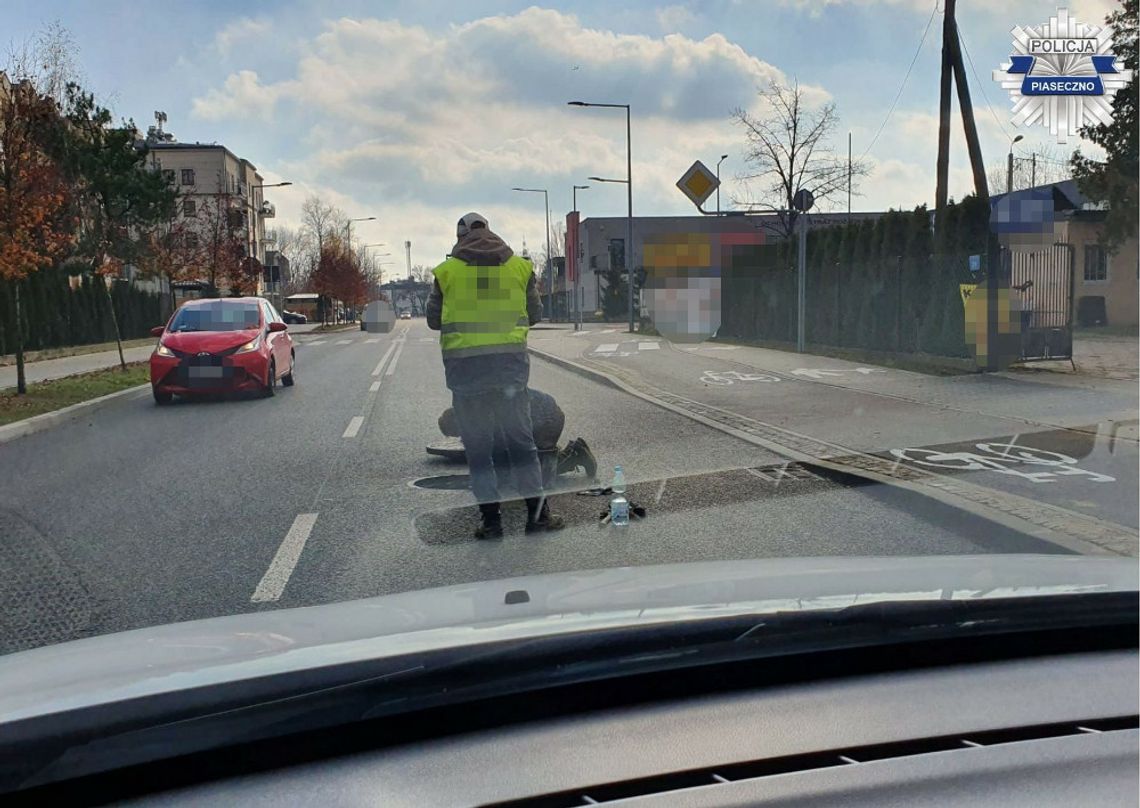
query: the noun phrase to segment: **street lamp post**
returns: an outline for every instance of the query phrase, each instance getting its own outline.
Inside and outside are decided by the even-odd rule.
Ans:
[[[251,254],[254,260],[259,260],[257,256],[257,250],[259,242],[258,230],[260,219],[260,212],[256,200],[256,191],[267,188],[284,187],[293,185],[292,181],[283,181],[275,183],[266,183],[254,184],[250,186],[250,202],[251,214],[250,221],[251,225],[250,229],[252,234],[252,244],[253,248]],[[281,301],[276,299],[274,302],[280,308]],[[264,281],[260,279],[258,289]]]
[[[351,218],[346,221],[345,229],[346,233],[346,239],[348,242],[351,250],[351,226],[353,222],[374,221],[378,217],[372,216],[367,217]]]
[[[1019,134],[1011,140],[1007,160],[1007,194],[1012,193],[1013,189],[1012,185],[1013,181],[1013,160],[1014,162],[1013,145],[1022,140],[1024,136]]]
[[[627,104],[618,104],[596,103],[577,101],[569,101],[568,105],[583,107],[593,107],[625,109],[627,119],[627,177],[625,181],[627,185],[627,240],[626,258],[628,281],[628,296],[629,326],[630,334],[635,332],[633,282],[633,219],[632,194],[631,107]]]
[[[728,156],[727,154],[723,154],[717,162],[716,167],[717,186],[716,191],[716,207],[717,213],[719,216],[721,212],[720,199],[720,165]]]
[[[552,322],[554,321],[553,300],[553,280],[550,235],[550,222],[548,193],[547,189],[524,188],[514,187],[512,191],[523,192],[542,193],[544,196],[546,224],[546,269],[547,291],[547,300],[549,315]]]
[[[581,268],[578,264],[580,257],[578,240],[576,231],[575,243],[572,245],[566,244],[567,260],[569,252],[573,248],[575,257],[574,300],[576,318],[575,331],[581,330],[582,322],[582,316],[580,294],[580,284]],[[572,185],[572,207],[574,214],[578,212],[576,201],[576,194],[577,190],[589,189],[590,185]]]

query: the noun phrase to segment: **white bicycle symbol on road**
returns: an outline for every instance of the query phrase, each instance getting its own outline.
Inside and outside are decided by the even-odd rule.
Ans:
[[[762,382],[767,383],[780,381],[779,377],[770,374],[760,373],[750,373],[735,371],[706,370],[699,379],[703,383],[721,386],[728,386],[738,382]]]
[[[921,466],[962,471],[986,470],[1021,477],[1037,483],[1048,483],[1057,482],[1056,476],[1081,476],[1092,482],[1116,482],[1115,477],[1079,468],[1077,459],[1061,453],[1008,443],[977,443],[976,447],[981,453],[963,451],[947,452],[925,449],[892,449],[891,454],[898,458]],[[1042,467],[1049,470],[1033,471],[1018,470],[1017,465]]]

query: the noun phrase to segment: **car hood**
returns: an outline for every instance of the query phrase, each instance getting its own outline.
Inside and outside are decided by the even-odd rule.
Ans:
[[[237,347],[246,343],[255,338],[259,332],[258,328],[235,331],[210,331],[166,332],[163,336],[161,341],[168,348],[186,353],[206,352],[214,353]]]
[[[911,558],[814,558],[708,562],[560,573],[472,583],[318,606],[268,611],[159,626],[96,637],[0,656],[0,723],[118,700],[329,665],[423,651],[561,633],[748,614],[817,610],[899,600],[961,600],[1137,590],[1140,586],[1135,560],[1103,557],[982,555]]]

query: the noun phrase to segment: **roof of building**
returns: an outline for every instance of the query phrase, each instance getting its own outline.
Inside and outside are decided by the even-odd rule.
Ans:
[[[1070,179],[1058,182],[1013,191],[1009,196],[1015,199],[1037,197],[1045,193],[1052,193],[1054,211],[1101,211],[1105,209],[1103,205],[1090,199],[1080,191],[1079,186],[1076,180]],[[991,204],[1005,198],[1008,194],[995,194],[990,196]]]
[[[256,167],[249,161],[236,155],[224,145],[215,143],[193,143],[171,142],[152,142],[147,144],[148,149],[152,151],[173,151],[182,150],[186,151],[199,150],[221,150],[231,157],[237,162],[246,165],[256,173]]]

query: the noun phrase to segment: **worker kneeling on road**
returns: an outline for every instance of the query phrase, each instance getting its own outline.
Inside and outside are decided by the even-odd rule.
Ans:
[[[527,533],[562,528],[562,519],[550,513],[544,494],[541,468],[533,435],[528,388],[530,364],[526,346],[529,327],[541,319],[542,307],[530,261],[514,255],[510,247],[489,229],[485,217],[471,212],[457,222],[457,242],[446,260],[432,271],[436,279],[425,310],[429,327],[439,331],[447,387],[452,391],[455,416],[466,453],[472,488],[481,512],[482,523],[475,533],[477,538],[494,538],[502,535],[500,501],[493,457],[498,435],[508,455],[518,491],[527,501]]]

